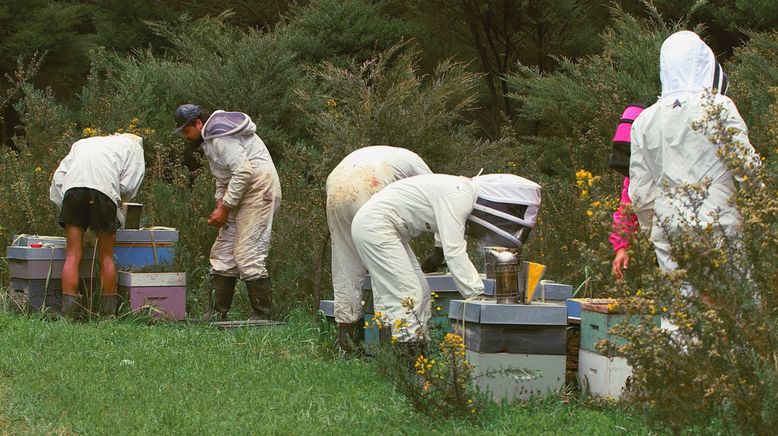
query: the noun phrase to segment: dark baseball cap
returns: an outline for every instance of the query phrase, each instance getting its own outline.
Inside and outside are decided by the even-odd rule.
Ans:
[[[177,127],[172,131],[172,134],[175,134],[179,132],[188,124],[192,122],[196,119],[201,115],[201,110],[199,106],[192,104],[181,104],[176,110],[174,115],[176,124]]]

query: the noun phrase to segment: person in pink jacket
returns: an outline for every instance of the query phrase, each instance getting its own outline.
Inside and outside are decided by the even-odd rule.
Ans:
[[[613,231],[610,235],[609,240],[612,245],[615,255],[612,265],[612,274],[618,281],[624,278],[623,270],[628,268],[630,259],[628,252],[630,237],[638,227],[637,216],[631,210],[631,201],[628,194],[629,182],[629,164],[631,140],[630,135],[632,124],[645,107],[637,104],[630,104],[624,109],[613,137],[613,152],[609,162],[611,168],[625,176],[623,183],[619,207],[613,215]]]
[[[612,275],[618,280],[624,279],[623,270],[628,268],[630,259],[628,252],[629,244],[631,236],[637,228],[637,216],[629,210],[631,207],[631,201],[628,194],[629,182],[629,177],[624,177],[619,208],[613,213],[613,231],[610,235],[609,240],[613,248],[615,255],[612,265]]]

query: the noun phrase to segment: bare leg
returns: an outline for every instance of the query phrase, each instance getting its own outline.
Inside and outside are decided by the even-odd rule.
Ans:
[[[101,295],[116,295],[116,270],[113,255],[113,249],[115,242],[116,233],[98,232],[97,237],[97,244],[99,260],[101,281]]]
[[[73,225],[68,224],[65,228],[66,236],[66,254],[62,274],[62,291],[64,295],[78,296],[79,269],[79,265],[81,261],[83,252],[83,243],[84,229]]]

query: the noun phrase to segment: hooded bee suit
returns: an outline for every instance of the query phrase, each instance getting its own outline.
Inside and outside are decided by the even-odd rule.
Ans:
[[[692,123],[706,119],[707,109],[704,105],[706,93],[714,88],[722,92],[726,86],[726,76],[718,65],[710,48],[692,31],[680,31],[668,37],[662,45],[660,53],[660,76],[662,84],[662,94],[658,101],[640,114],[633,124],[631,134],[632,142],[631,147],[629,195],[642,230],[650,233],[660,268],[666,272],[678,268],[670,255],[670,242],[674,233],[678,231],[682,223],[694,218],[704,225],[712,223],[714,214],[718,213],[720,224],[728,237],[737,236],[740,218],[735,208],[728,203],[735,192],[733,176],[716,154],[719,146],[710,142],[705,132],[694,131]],[[737,132],[733,138],[747,148],[749,165],[758,166],[761,162],[748,141],[746,126],[732,101],[721,92],[713,96],[713,104],[721,106],[725,129],[733,129]],[[684,185],[700,183],[707,179],[712,183],[697,215],[680,200],[670,199],[670,190]],[[666,221],[667,231],[662,227]]]
[[[386,146],[372,146],[359,149],[346,156],[333,170],[328,177],[326,186],[327,198],[327,220],[331,235],[332,259],[332,270],[335,306],[335,320],[341,324],[352,324],[357,322],[363,315],[361,290],[367,271],[358,254],[351,235],[351,227],[354,216],[362,205],[377,192],[394,181],[417,175],[432,173],[426,163],[415,153],[406,149]]]
[[[430,312],[429,307],[430,293],[426,279],[408,242],[423,232],[433,232],[438,234],[448,268],[460,293],[467,299],[483,293],[484,286],[478,272],[468,257],[465,231],[486,243],[508,247],[520,247],[534,225],[540,202],[540,188],[537,184],[517,176],[506,174],[484,175],[473,179],[441,174],[432,174],[412,177],[395,182],[374,195],[357,213],[352,224],[352,235],[358,254],[370,272],[373,289],[375,309],[387,316],[393,329],[392,335],[401,341],[413,340],[426,335]],[[412,300],[415,316],[408,313],[400,302],[409,296]],[[408,326],[397,329],[394,324],[403,319]]]
[[[246,113],[217,111],[205,122],[201,133],[204,153],[208,158],[211,171],[217,180],[215,198],[231,209],[226,223],[220,230],[210,253],[210,258],[213,274],[228,277],[239,277],[247,282],[267,277],[266,259],[269,250],[273,215],[280,205],[281,191],[278,175],[271,157],[264,143],[256,134],[256,126]]]

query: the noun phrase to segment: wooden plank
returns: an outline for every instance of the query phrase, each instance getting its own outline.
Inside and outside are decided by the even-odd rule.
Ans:
[[[209,324],[220,329],[225,330],[244,327],[251,327],[274,326],[285,324],[283,322],[270,320],[236,320],[234,321],[224,321],[210,322]]]

